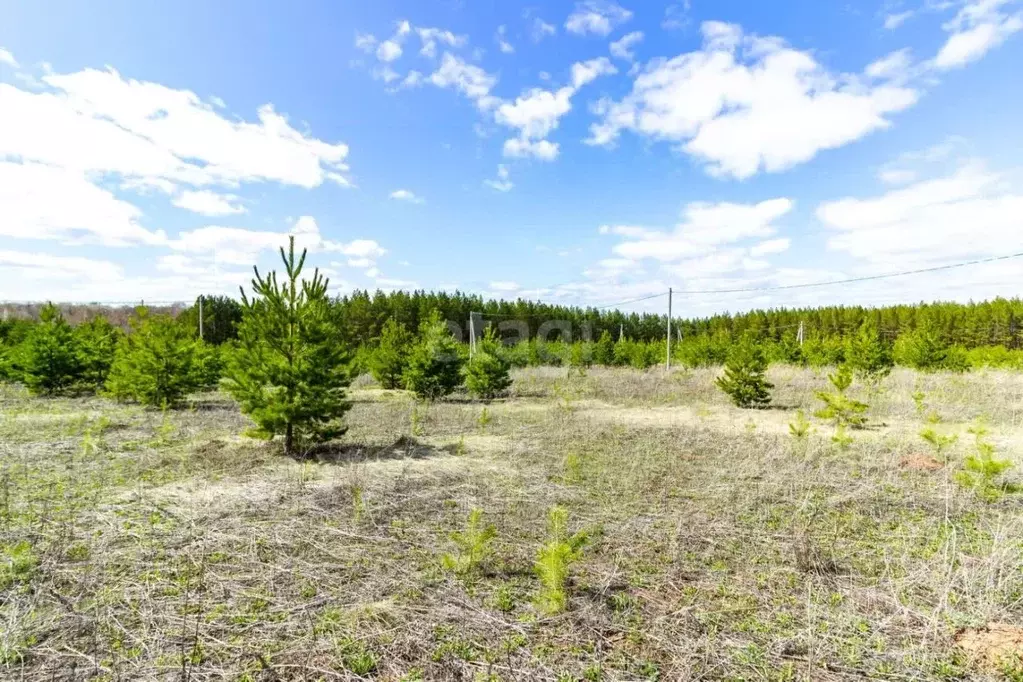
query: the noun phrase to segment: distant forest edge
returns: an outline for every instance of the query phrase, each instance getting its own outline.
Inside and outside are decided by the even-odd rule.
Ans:
[[[959,366],[1010,366],[1023,368],[1023,298],[964,303],[939,302],[869,308],[854,306],[759,310],[701,318],[672,320],[672,357],[681,364],[698,366],[723,363],[732,344],[748,333],[762,345],[771,361],[820,365],[842,363],[846,347],[866,323],[893,352],[897,363],[925,367],[913,357],[924,354],[933,368],[955,369]],[[462,340],[468,340],[468,321],[472,312],[478,324],[498,327],[507,341],[522,341],[526,332],[530,342],[508,351],[514,364],[569,364],[573,346],[583,346],[574,352],[589,361],[596,352],[599,364],[626,364],[642,368],[665,361],[666,315],[557,305],[530,301],[485,300],[481,297],[457,292],[355,292],[335,299],[334,316],[351,348],[368,350],[377,343],[384,323],[391,318],[414,332],[433,310],[462,329]],[[204,339],[217,345],[232,340],[242,311],[238,302],[225,296],[203,296]],[[0,344],[15,344],[43,304],[8,304],[2,308],[5,319],[0,322]],[[72,325],[102,315],[118,326],[125,326],[133,308],[66,304],[58,306]],[[151,307],[151,312],[167,312],[198,333],[198,305]],[[802,323],[803,343],[796,336]],[[568,324],[551,326],[552,320]],[[612,343],[612,358],[606,357]]]

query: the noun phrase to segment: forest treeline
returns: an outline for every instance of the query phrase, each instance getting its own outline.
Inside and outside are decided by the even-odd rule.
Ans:
[[[1023,299],[998,299],[967,304],[944,302],[870,308],[851,306],[757,310],[702,318],[673,320],[673,356],[680,363],[695,366],[723,363],[732,345],[747,335],[763,345],[770,360],[809,364],[834,364],[842,361],[847,343],[867,322],[900,359],[899,347],[923,336],[934,346],[968,353],[971,365],[1018,365],[1023,346]],[[566,306],[523,300],[491,300],[458,292],[357,292],[332,299],[332,318],[347,346],[368,351],[378,343],[384,324],[390,319],[415,332],[435,312],[460,328],[462,340],[467,342],[469,314],[475,313],[478,334],[486,326],[495,326],[506,342],[530,340],[507,350],[514,364],[569,364],[572,341],[589,340],[579,352],[591,356],[601,337],[620,346],[616,363],[645,367],[665,360],[666,316]],[[225,296],[204,296],[203,324],[205,341],[218,345],[235,339],[241,315],[241,303]],[[119,326],[128,318],[126,309],[62,306],[63,314],[73,323],[100,315]],[[15,345],[31,324],[31,311],[23,310],[10,319],[0,322],[0,345]],[[198,305],[176,311],[178,323],[198,334]],[[802,323],[803,344],[796,338]]]

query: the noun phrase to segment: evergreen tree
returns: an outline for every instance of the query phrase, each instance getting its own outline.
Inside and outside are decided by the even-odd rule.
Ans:
[[[604,330],[595,345],[593,353],[593,359],[596,364],[606,366],[614,365],[614,351],[615,345],[609,330]]]
[[[740,343],[734,346],[729,354],[723,375],[716,380],[718,387],[729,395],[735,405],[744,408],[759,408],[770,404],[770,390],[774,386],[766,380],[765,375],[768,366],[762,350],[750,333],[742,338]]]
[[[14,361],[23,382],[32,393],[50,395],[64,392],[74,387],[82,377],[82,367],[78,351],[78,343],[72,328],[55,305],[48,303],[41,310],[39,323],[32,327],[18,351]]]
[[[429,400],[436,400],[453,392],[461,380],[461,359],[458,346],[441,317],[439,311],[434,311],[423,325],[420,334],[420,341],[412,350],[404,375],[405,387],[421,398]]]
[[[889,349],[882,341],[877,328],[872,320],[867,319],[862,324],[856,335],[849,340],[846,355],[848,365],[859,374],[867,382],[876,385],[890,373],[894,363]]]
[[[120,329],[113,326],[105,317],[98,316],[74,328],[74,334],[77,344],[77,352],[81,370],[81,379],[83,386],[94,391],[101,389],[107,380],[114,358],[119,341],[123,335]]]
[[[506,390],[512,383],[509,372],[509,365],[500,353],[500,342],[493,327],[488,327],[483,337],[477,345],[477,350],[464,369],[464,378],[466,387],[473,396],[485,400],[491,400]]]
[[[836,427],[844,429],[847,425],[853,428],[863,428],[867,421],[863,414],[868,408],[867,404],[850,398],[846,393],[853,381],[853,373],[849,364],[843,364],[832,374],[827,377],[836,391],[830,393],[822,391],[816,392],[816,396],[824,403],[824,407],[815,413],[816,417],[833,421]]]
[[[209,344],[220,345],[237,338],[237,327],[240,322],[242,314],[242,305],[236,300],[226,296],[214,295],[203,295],[202,300],[202,340]],[[194,338],[199,338],[199,303],[198,298],[195,304],[181,312],[176,319],[187,328]]]
[[[117,400],[133,400],[148,406],[174,406],[186,395],[197,388],[195,373],[195,344],[187,330],[168,315],[151,315],[146,307],[139,307],[129,321],[130,331],[120,340],[106,383],[107,391]]]
[[[414,335],[402,324],[392,317],[384,325],[381,332],[379,344],[373,351],[369,359],[369,367],[375,379],[386,389],[396,389],[402,386],[403,374],[408,363],[408,358],[415,340]]]
[[[224,358],[230,352],[229,345],[213,345],[200,340],[195,340],[195,351],[193,367],[196,387],[202,390],[213,390],[217,388],[224,370]]]
[[[348,367],[349,356],[331,312],[331,303],[327,295],[328,281],[316,270],[310,280],[300,280],[306,256],[306,250],[296,261],[293,236],[287,254],[282,247],[280,253],[285,268],[286,280],[279,284],[276,271],[262,277],[254,267],[253,296],[250,300],[242,290],[243,316],[238,328],[239,340],[237,349],[231,352],[225,387],[256,425],[255,435],[269,439],[283,434],[285,454],[294,455],[300,442],[322,442],[341,436],[346,431],[341,419],[351,406],[345,399],[345,390],[350,382]]]

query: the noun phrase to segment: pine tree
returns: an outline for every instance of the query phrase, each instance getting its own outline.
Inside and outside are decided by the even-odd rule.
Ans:
[[[493,327],[488,327],[483,338],[477,345],[478,349],[463,370],[466,388],[473,396],[485,400],[491,400],[506,390],[512,383],[509,372],[509,364],[500,354],[500,342]]]
[[[351,406],[345,399],[345,390],[350,382],[348,367],[349,355],[331,311],[331,303],[327,294],[328,280],[315,270],[312,279],[300,280],[306,256],[305,249],[296,261],[293,236],[287,254],[282,247],[280,251],[287,280],[279,284],[275,270],[263,278],[255,266],[251,300],[242,290],[243,315],[238,328],[238,348],[231,353],[225,384],[227,391],[239,402],[242,411],[256,423],[255,435],[269,439],[283,434],[285,454],[294,455],[300,442],[322,442],[341,436],[346,431],[341,419]]]
[[[863,428],[867,421],[863,414],[868,408],[868,404],[849,398],[846,392],[852,383],[853,374],[849,364],[843,364],[832,374],[827,375],[835,391],[831,393],[819,391],[815,395],[824,403],[824,407],[815,413],[816,417],[833,421],[836,427],[842,427]]]
[[[228,345],[214,345],[197,339],[195,343],[194,370],[195,382],[198,389],[203,390],[213,390],[217,388],[224,370],[224,358],[230,351]]]
[[[928,324],[909,333],[901,335],[896,343],[896,355],[900,363],[922,371],[935,371],[941,368],[945,358],[947,347],[935,329]]]
[[[847,363],[868,383],[876,385],[890,373],[894,363],[889,349],[882,341],[876,326],[869,317],[862,324],[857,334],[849,340],[846,352]]]
[[[730,351],[723,375],[716,380],[718,387],[730,396],[736,406],[744,408],[759,408],[770,404],[770,390],[774,386],[766,380],[765,375],[768,366],[763,351],[749,333]]]
[[[609,330],[604,330],[595,345],[593,355],[593,359],[596,364],[606,366],[614,365],[614,351],[615,345]]]
[[[369,367],[374,377],[384,389],[399,389],[402,385],[402,379],[415,338],[413,334],[402,324],[391,318],[382,327],[379,345],[372,352],[369,361]]]
[[[111,324],[105,317],[98,316],[74,328],[74,333],[77,344],[77,352],[81,370],[81,380],[84,387],[94,391],[102,388],[108,377],[120,338],[123,336],[121,330]]]
[[[21,379],[32,393],[50,395],[68,391],[82,379],[82,367],[78,352],[78,343],[72,328],[55,305],[48,303],[41,310],[39,323],[33,326],[16,354],[14,361]]]
[[[436,400],[451,393],[461,383],[461,367],[462,363],[457,342],[451,335],[439,312],[435,310],[423,325],[420,335],[420,341],[412,350],[404,376],[406,388],[421,398],[429,400]]]
[[[195,344],[187,330],[168,315],[151,315],[145,307],[139,307],[129,322],[130,332],[120,340],[106,384],[107,391],[115,398],[121,400],[133,400],[148,406],[174,406],[186,395],[197,388],[194,369]]]

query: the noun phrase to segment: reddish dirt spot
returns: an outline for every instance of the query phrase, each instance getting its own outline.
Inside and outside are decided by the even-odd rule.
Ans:
[[[971,628],[960,631],[955,637],[955,643],[961,649],[975,662],[983,667],[997,669],[1023,660],[1023,628],[1001,623],[991,623],[981,628]]]
[[[927,471],[934,471],[942,469],[944,465],[940,461],[933,457],[925,454],[916,453],[904,456],[900,460],[900,466],[905,469]]]

